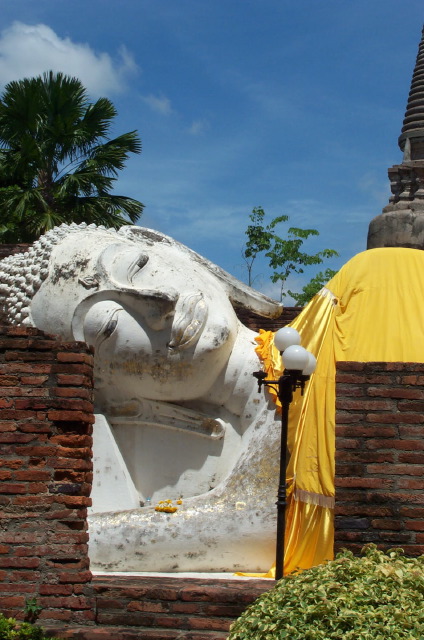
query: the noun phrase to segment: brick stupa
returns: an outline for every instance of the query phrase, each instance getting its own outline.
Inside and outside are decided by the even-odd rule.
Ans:
[[[403,154],[402,164],[395,165],[388,170],[392,195],[387,206],[383,210],[382,214],[374,218],[369,225],[367,248],[386,247],[404,247],[424,249],[424,27],[423,29],[411,85],[403,126],[398,142]]]

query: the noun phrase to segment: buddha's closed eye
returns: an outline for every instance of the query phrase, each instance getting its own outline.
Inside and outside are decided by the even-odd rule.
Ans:
[[[115,331],[118,324],[118,316],[122,308],[116,308],[110,313],[105,322],[100,329],[96,338],[96,345],[98,349],[103,342],[110,338]]]
[[[116,331],[118,325],[119,313],[124,310],[119,304],[103,301],[91,308],[86,317],[84,323],[84,335],[87,342],[98,349],[102,343],[109,339]]]
[[[128,269],[127,276],[129,283],[133,285],[133,280],[136,274],[145,266],[149,259],[146,254],[140,254],[130,265]]]
[[[118,318],[117,316],[120,310],[116,310],[112,313],[112,317],[110,317],[107,321],[106,326],[102,329],[101,334],[106,338],[110,337],[115,330],[118,322]]]

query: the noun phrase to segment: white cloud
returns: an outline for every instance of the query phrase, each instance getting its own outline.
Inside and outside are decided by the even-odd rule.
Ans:
[[[142,99],[152,110],[166,116],[170,115],[173,111],[170,100],[164,96],[158,97],[151,94],[147,96],[143,96]]]
[[[194,120],[189,129],[189,133],[192,135],[198,135],[204,133],[208,128],[209,130],[209,123],[205,120],[199,119],[201,120]]]
[[[94,95],[103,95],[122,91],[125,87],[125,81],[127,74],[136,71],[137,65],[129,52],[122,46],[114,60],[108,53],[102,52],[97,53],[86,43],[75,43],[69,37],[61,38],[46,24],[28,25],[21,22],[14,22],[11,26],[3,30],[0,35],[0,85],[4,85],[10,81],[38,75],[48,70],[61,71],[66,74],[78,77],[90,93]]]

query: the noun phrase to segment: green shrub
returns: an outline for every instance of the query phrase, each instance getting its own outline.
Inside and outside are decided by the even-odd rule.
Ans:
[[[351,552],[343,551],[332,561],[297,574],[292,574],[279,581],[274,588],[264,594],[243,613],[232,625],[229,640],[424,640],[424,556],[415,559],[402,556],[403,550],[399,549],[390,550],[386,554],[376,549],[375,545],[367,545],[362,551],[362,557],[354,557]]]
[[[20,622],[12,618],[7,618],[0,614],[0,640],[53,640],[45,635],[42,629],[26,622]]]

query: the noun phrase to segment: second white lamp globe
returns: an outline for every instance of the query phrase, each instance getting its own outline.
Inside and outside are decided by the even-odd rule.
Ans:
[[[293,345],[300,345],[301,341],[300,334],[294,328],[288,327],[283,327],[276,332],[274,338],[274,344],[277,349],[281,352],[285,351],[289,347]]]
[[[282,355],[284,367],[289,370],[295,370],[303,372],[309,361],[309,352],[300,345],[291,345],[285,349]]]

